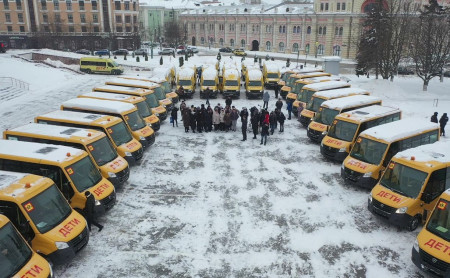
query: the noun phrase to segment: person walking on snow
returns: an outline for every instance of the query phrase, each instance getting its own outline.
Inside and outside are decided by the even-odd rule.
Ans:
[[[183,124],[185,128],[185,132],[189,132],[190,122],[190,113],[192,111],[188,108],[186,108],[182,110],[182,116]]]
[[[431,122],[438,123],[438,112],[434,112],[434,113],[431,117]]]
[[[231,97],[232,96],[228,96],[225,101],[226,106],[231,109],[232,100]]]
[[[278,98],[279,90],[277,83],[275,86],[275,90],[274,88],[275,92],[275,98]]]
[[[275,105],[279,112],[280,110],[281,112],[282,105],[283,107],[283,103],[281,99],[281,98],[282,97],[278,98],[278,100]]]
[[[445,137],[445,127],[448,121],[448,118],[447,113],[444,113],[442,117],[441,117],[439,121],[440,127],[441,135]]]
[[[277,119],[276,115],[274,111],[272,111],[269,116],[270,131],[270,135],[273,135],[275,128],[276,130],[277,124]]]
[[[172,122],[174,128],[176,124],[177,128],[178,127],[177,118],[178,111],[179,109],[175,106],[174,106],[171,112]]]
[[[265,91],[263,97],[263,109],[267,109],[268,107],[268,102],[270,98],[270,96],[268,92],[269,91]]]
[[[287,103],[288,119],[289,120],[291,120],[291,116],[293,104],[293,102],[289,101]]]
[[[283,114],[281,110],[280,110],[278,115],[277,118],[277,119],[280,124],[280,133],[283,132],[284,132],[284,122],[286,118],[284,114]]]

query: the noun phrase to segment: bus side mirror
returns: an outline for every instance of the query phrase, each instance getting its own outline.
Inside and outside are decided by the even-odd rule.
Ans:
[[[433,201],[432,196],[430,193],[423,193],[422,196],[421,200],[426,203],[427,203],[427,204],[432,202]]]

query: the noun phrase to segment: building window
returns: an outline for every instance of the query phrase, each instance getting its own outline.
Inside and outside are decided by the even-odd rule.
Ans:
[[[200,42],[201,40],[201,45],[204,45],[205,42],[205,38],[203,37],[201,37]]]
[[[323,27],[323,35],[326,35],[326,27]]]
[[[201,23],[200,26],[200,30],[203,31],[204,31],[205,27],[204,23]]]
[[[336,37],[339,33],[339,27],[335,27],[335,35]]]
[[[55,22],[59,23],[60,21],[61,23],[61,18],[59,14],[56,14],[55,17]]]
[[[99,32],[99,27],[97,26],[94,27],[94,32],[97,33]]]
[[[121,5],[120,1],[115,1],[115,10],[121,10]]]
[[[16,9],[18,10],[22,10],[22,5],[21,0],[16,0]]]
[[[80,14],[80,19],[81,23],[86,23],[86,21],[85,14]]]
[[[341,47],[338,45],[337,45],[333,47],[333,55],[336,56],[340,56],[341,54]]]
[[[340,27],[339,30],[339,36],[342,36],[343,34],[343,27]]]
[[[293,33],[301,33],[301,29],[300,26],[294,26],[293,31]]]
[[[47,32],[51,31],[49,30],[49,26],[47,25],[44,26],[44,31]]]
[[[84,1],[79,1],[79,10],[81,10],[81,11],[85,10]]]
[[[59,10],[59,1],[58,0],[54,0],[53,2],[54,6],[54,10]]]
[[[87,32],[87,27],[86,26],[82,26],[81,29],[82,32]]]
[[[133,2],[133,10],[136,11],[136,2]]]
[[[234,24],[230,24],[229,29],[229,31],[235,31],[235,25]]]
[[[121,33],[122,31],[123,33],[123,28],[121,26],[117,26],[116,29],[116,31]]]
[[[285,51],[285,46],[284,42],[280,42],[279,45],[279,51]]]
[[[98,15],[97,14],[93,14],[93,21],[94,23],[98,23]]]
[[[97,10],[98,9],[97,2],[96,1],[92,1],[92,10]]]
[[[307,34],[311,34],[311,26],[308,26],[307,29]]]
[[[125,15],[125,23],[131,23],[131,16],[127,15],[126,17]]]
[[[9,4],[8,0],[3,0],[4,8],[5,10],[9,10]]]
[[[7,26],[7,30],[8,32],[12,32],[13,31],[12,26]]]
[[[43,14],[43,21],[44,23],[48,23],[48,15],[47,14]]]
[[[116,15],[116,23],[122,23],[122,17],[120,15]]]
[[[5,13],[6,22],[11,22],[11,17],[9,13]]]
[[[131,26],[126,26],[126,30],[125,28],[126,32],[131,32]]]
[[[319,55],[323,55],[324,51],[324,46],[321,44],[320,44],[317,49],[317,54]]]
[[[66,9],[70,11],[71,9],[72,11],[72,5],[71,1],[66,1]]]
[[[25,32],[25,27],[24,26],[20,26],[20,32]]]
[[[124,2],[125,8],[125,10],[130,10],[130,5],[129,4],[131,3],[127,2]]]
[[[236,46],[235,45],[234,39],[230,39],[230,46],[232,47]]]
[[[340,3],[338,1],[336,10],[339,11],[340,9]]]
[[[133,16],[133,23],[137,23],[137,16]]]
[[[219,41],[220,46],[223,46],[224,44],[224,39],[222,38],[220,38]]]
[[[321,35],[322,33],[322,27],[319,27],[318,34]]]
[[[69,26],[68,30],[70,30],[68,31],[73,33],[74,31],[74,26],[70,25],[72,26]]]
[[[62,31],[61,25],[57,25],[56,28],[56,32],[57,32],[61,33]]]
[[[305,54],[309,54],[310,48],[310,44],[306,44],[305,47]]]
[[[342,11],[345,11],[346,9],[346,4],[347,3],[343,2],[341,8]]]
[[[241,24],[240,26],[240,30],[241,32],[245,32],[246,30],[246,24]]]
[[[271,49],[271,42],[269,41],[267,41],[265,45],[266,45],[266,51],[270,51]]]
[[[19,23],[23,23],[23,14],[22,13],[18,13],[18,21]]]
[[[324,9],[324,3],[320,3],[320,11],[323,11]]]
[[[244,48],[245,48],[245,41],[243,38],[241,41],[241,47]]]
[[[325,3],[325,11],[328,11],[329,9],[329,3]]]
[[[45,0],[41,0],[41,9],[43,10],[47,10],[46,0],[45,2]]]
[[[73,23],[73,15],[72,14],[68,14],[68,21],[69,23]]]
[[[292,48],[292,52],[298,52],[299,51],[299,47],[298,43],[294,43]]]

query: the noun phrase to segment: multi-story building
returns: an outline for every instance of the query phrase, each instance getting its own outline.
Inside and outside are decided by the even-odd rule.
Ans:
[[[30,0],[26,1],[22,0],[3,0],[0,4],[0,26],[0,40],[6,41],[10,48],[40,48],[44,47],[56,49],[68,49],[73,50],[81,48],[93,49],[106,48],[112,49],[119,48],[139,48],[139,26],[138,22],[139,4],[137,0],[124,1],[90,0]]]

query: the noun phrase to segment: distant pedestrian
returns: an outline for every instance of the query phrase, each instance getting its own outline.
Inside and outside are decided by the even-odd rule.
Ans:
[[[441,117],[439,121],[440,127],[441,135],[445,137],[445,127],[448,121],[448,118],[447,113],[444,113],[442,117]]]
[[[256,135],[258,134],[259,116],[258,109],[256,107],[252,107],[251,112],[251,122],[253,134],[254,135],[253,139],[257,139]]]
[[[214,130],[217,131],[219,130],[220,121],[220,117],[219,108],[217,107],[215,107],[213,113],[213,117],[212,119],[214,127]]]
[[[183,87],[184,86],[180,86],[177,91],[177,93],[180,99],[184,99],[182,100],[186,101],[186,96],[185,91]]]
[[[273,135],[275,128],[276,130],[277,124],[277,119],[276,115],[274,111],[272,111],[269,116],[270,133],[272,135]]]
[[[241,112],[240,113],[241,120],[242,126],[242,131],[243,137],[242,141],[246,141],[247,139],[247,133],[248,117],[249,115],[246,107],[243,107]]]
[[[239,115],[239,111],[234,107],[236,106],[232,106],[231,113],[231,129],[232,131],[236,131],[237,119],[238,121]]]
[[[268,108],[268,104],[270,97],[269,93],[267,92],[269,91],[265,91],[263,95],[263,108],[266,109]]]
[[[431,122],[438,123],[438,112],[434,112],[434,113],[431,117]]]
[[[282,111],[279,111],[279,113],[277,117],[277,119],[280,124],[280,130],[278,131],[283,132],[284,132],[284,123],[286,118]]]
[[[275,90],[274,88],[275,92],[275,98],[278,98],[279,90],[279,88],[277,84],[275,86]]]
[[[96,218],[94,211],[95,203],[95,199],[93,195],[92,195],[90,191],[86,191],[85,194],[86,198],[86,202],[85,207],[83,212],[87,222],[89,231],[91,231],[91,225],[93,225],[97,227],[99,232],[103,229],[103,226],[97,222],[95,218]]]
[[[261,140],[260,144],[262,145],[262,144],[266,145],[267,139],[268,134],[269,136],[269,125],[265,122],[264,122],[262,127],[261,136]]]
[[[207,89],[205,91],[204,95],[206,99],[206,105],[210,106],[208,105],[210,105],[209,99],[212,91],[211,90],[208,86]]]
[[[177,118],[178,110],[179,110],[175,105],[171,111],[171,114],[173,127],[175,127],[175,124],[177,128],[178,127]]]
[[[185,128],[185,132],[189,132],[190,122],[190,116],[191,110],[188,108],[184,108],[186,109],[182,110],[182,116],[183,124]]]
[[[194,106],[194,108],[190,110],[190,126],[193,133],[195,133],[196,127],[196,110],[197,110]]]
[[[208,106],[205,113],[205,132],[211,132],[212,130],[213,112],[213,111],[211,107],[212,106]]]
[[[231,96],[227,96],[226,100],[225,101],[226,107],[227,105],[230,109],[231,107],[232,101]]]
[[[291,120],[291,115],[292,111],[293,103],[292,101],[288,101],[287,103],[288,119],[289,120]]]
[[[278,99],[275,105],[278,110],[278,112],[279,110],[280,112],[283,105],[283,101],[282,103],[281,97],[279,98]]]

